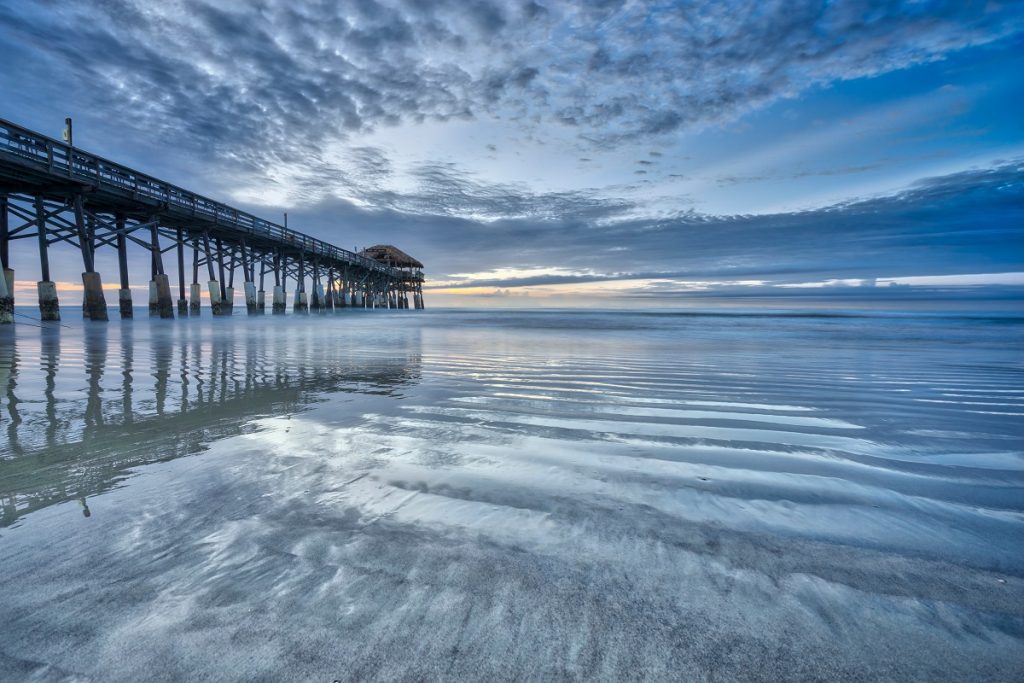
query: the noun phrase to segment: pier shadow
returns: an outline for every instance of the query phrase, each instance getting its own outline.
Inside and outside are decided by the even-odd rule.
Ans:
[[[399,394],[420,378],[420,339],[418,330],[394,330],[371,351],[346,339],[344,331],[314,322],[288,325],[198,325],[162,327],[157,325],[85,326],[24,331],[0,339],[0,527],[10,526],[32,511],[75,499],[89,517],[88,498],[120,484],[139,466],[199,453],[214,441],[253,430],[256,418],[299,412],[329,393]]]

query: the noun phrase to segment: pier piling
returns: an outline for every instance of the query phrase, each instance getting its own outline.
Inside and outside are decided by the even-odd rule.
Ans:
[[[272,313],[274,315],[283,315],[286,311],[286,295],[283,287],[276,284],[273,290]]]
[[[0,324],[8,324],[13,323],[13,272],[9,268],[9,244],[10,240],[9,227],[9,203],[7,194],[3,192],[0,196],[0,268],[2,268],[2,278],[0,278]],[[8,272],[10,272],[10,278],[8,278]]]
[[[46,212],[41,198],[37,197],[35,202],[36,224],[40,262],[41,280],[37,283],[38,301],[41,320],[48,321],[60,321],[59,305],[55,283],[51,281],[48,248],[49,241],[46,226]]]
[[[201,296],[201,285],[194,281],[190,286],[189,313],[190,316],[200,316]]]
[[[157,299],[157,314],[160,318],[167,319],[174,319],[174,313],[169,278],[168,274],[161,273],[155,276],[155,280]]]
[[[176,239],[179,293],[178,306],[178,311],[179,317],[187,317],[189,313],[188,301],[186,297],[186,289],[184,259],[184,254],[185,242],[182,229],[177,227],[176,234]]]
[[[0,280],[0,324],[8,324],[13,323],[14,302],[13,291],[13,280],[14,272],[10,268],[3,267],[3,276]]]
[[[208,284],[208,288],[212,315],[217,316],[223,315],[223,311],[221,289],[220,283],[215,280],[210,280]]]
[[[107,305],[103,293],[100,273],[93,271],[82,272],[84,313],[86,318],[93,321],[108,321],[108,316]]]
[[[49,280],[37,281],[37,286],[40,314],[41,321],[59,321],[60,317],[58,297],[55,283]]]
[[[127,242],[125,217],[121,214],[116,214],[115,219],[116,245],[118,256],[120,287],[118,294],[119,314],[121,319],[133,319],[133,303],[130,288],[127,261]]]
[[[244,284],[244,293],[247,312],[248,315],[253,315],[257,314],[257,294],[255,284],[252,282],[246,281]]]

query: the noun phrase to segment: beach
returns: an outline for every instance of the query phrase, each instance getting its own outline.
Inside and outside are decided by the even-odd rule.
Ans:
[[[451,310],[272,316],[32,325],[24,318],[0,331],[0,625],[0,680],[751,680],[1011,681],[1024,673],[1024,321],[1009,315],[642,311]]]

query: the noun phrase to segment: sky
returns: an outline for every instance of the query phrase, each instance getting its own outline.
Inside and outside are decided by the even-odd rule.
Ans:
[[[347,248],[391,242],[426,263],[428,306],[677,306],[746,303],[786,306],[862,301],[877,307],[953,299],[969,307],[981,298],[1020,303],[1024,282],[1024,2],[771,2],[508,1],[96,0],[0,0],[0,117],[56,137],[72,115],[77,146],[279,222]],[[80,268],[72,246],[50,256],[72,290]],[[16,265],[19,281],[34,289],[33,261],[26,252]],[[141,251],[132,262],[143,285],[150,260]]]

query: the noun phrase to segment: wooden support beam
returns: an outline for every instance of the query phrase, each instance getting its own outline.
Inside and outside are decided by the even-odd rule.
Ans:
[[[48,255],[48,247],[45,212],[42,197],[36,197],[35,201],[36,221],[36,226],[40,259],[41,281],[50,281],[50,269]]]
[[[84,315],[87,319],[95,321],[108,321],[107,308],[102,288],[102,282],[99,273],[95,272],[92,240],[86,225],[82,194],[75,194],[73,201],[73,207],[80,249],[82,254],[85,271],[82,276],[84,289],[83,310]]]
[[[244,238],[240,238],[240,254],[243,276],[243,289],[247,315],[253,315],[257,314],[257,298],[253,275],[251,254],[248,254]]]
[[[9,268],[9,244],[10,240],[9,227],[9,200],[7,194],[0,194],[0,267],[5,268]]]
[[[9,202],[7,194],[1,194],[0,199],[0,324],[12,324],[14,319],[13,272],[10,268],[9,251],[10,232],[9,227]]]
[[[46,212],[41,198],[37,197],[35,201],[37,237],[40,260],[41,279],[37,283],[38,304],[40,312],[40,319],[44,321],[60,321],[59,304],[56,287],[50,276],[50,265],[48,255],[48,242],[46,222]]]
[[[199,316],[201,309],[201,288],[198,282],[199,266],[199,240],[194,237],[192,242],[193,252],[192,280],[190,287],[189,316]]]
[[[127,242],[125,230],[126,224],[124,215],[118,214],[115,218],[117,234],[116,243],[118,255],[120,282],[119,297],[119,311],[121,319],[133,319],[133,304],[129,281],[127,258]]]
[[[297,282],[293,307],[293,312],[303,314],[308,313],[308,303],[307,294],[305,290],[305,254],[303,251],[299,256],[297,264],[298,269]]]
[[[162,252],[159,241],[158,221],[154,220],[150,228],[151,236],[151,247],[153,276],[150,282],[149,305],[150,316],[158,316],[164,319],[170,319],[174,318],[173,306],[168,275],[165,273],[162,257]]]
[[[185,240],[182,228],[178,227],[176,231],[177,264],[179,287],[178,312],[179,316],[188,316],[188,302],[186,298],[185,266],[184,256]]]
[[[286,296],[283,285],[283,280],[281,270],[281,255],[279,250],[275,248],[273,259],[274,285],[272,303],[272,314],[277,315],[285,314],[286,310]]]
[[[223,314],[223,292],[221,282],[218,281],[214,269],[214,260],[208,232],[204,232],[203,236],[209,280],[208,284],[211,309],[213,316],[219,316]],[[223,272],[221,268],[221,277],[223,277]]]

